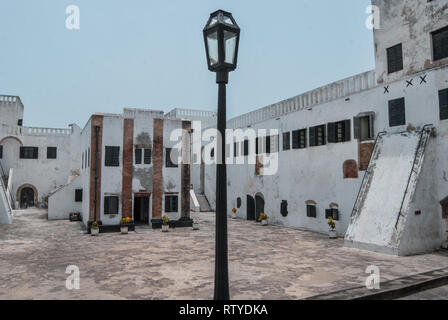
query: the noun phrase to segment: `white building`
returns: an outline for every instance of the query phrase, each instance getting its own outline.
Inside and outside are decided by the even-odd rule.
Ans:
[[[228,187],[228,208],[238,208],[237,215],[243,219],[255,220],[261,212],[267,213],[272,224],[323,232],[328,232],[327,217],[332,215],[337,221],[336,230],[340,236],[345,236],[347,246],[400,255],[416,254],[440,248],[447,238],[448,198],[448,56],[448,9],[446,0],[423,1],[415,0],[396,1],[374,0],[372,4],[380,8],[380,29],[374,31],[376,69],[336,82],[229,120],[226,127],[244,130],[248,136],[235,142],[228,142],[229,158],[242,161],[246,164],[227,165]],[[215,165],[202,165],[200,181],[210,203],[215,207]],[[261,161],[270,155],[278,158],[278,171],[272,175],[263,175]],[[256,149],[257,161],[250,164],[251,151]],[[258,147],[254,136],[248,137],[253,128],[258,132]],[[259,129],[266,129],[268,133],[261,133]]]

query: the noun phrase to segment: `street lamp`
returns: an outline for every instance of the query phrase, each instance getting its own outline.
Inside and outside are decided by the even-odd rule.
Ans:
[[[216,155],[218,160],[217,166],[216,185],[216,228],[215,261],[215,277],[214,300],[229,300],[228,265],[227,232],[227,183],[225,157],[226,141],[225,137],[226,125],[226,85],[228,82],[228,73],[236,69],[237,61],[240,30],[231,13],[219,10],[210,15],[210,17],[203,31],[207,59],[208,69],[213,72],[216,72],[216,82],[219,86],[218,101],[218,110],[217,127],[219,136]]]

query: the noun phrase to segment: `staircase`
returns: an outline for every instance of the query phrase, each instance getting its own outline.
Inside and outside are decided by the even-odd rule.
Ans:
[[[200,212],[208,212],[212,211],[212,210],[208,201],[205,195],[201,194],[197,194],[196,196],[199,203],[200,208]]]
[[[419,227],[423,230],[427,221],[414,218],[409,212],[414,202],[414,197],[425,157],[425,150],[431,134],[432,126],[425,126],[422,131],[418,131],[398,133],[382,133],[378,134],[371,160],[362,182],[353,210],[349,226],[345,238],[345,246],[385,253],[399,255],[404,251],[421,250],[422,245],[419,241]]]
[[[0,178],[0,224],[10,224],[12,223],[13,215],[12,209],[8,195],[8,193],[3,178]]]

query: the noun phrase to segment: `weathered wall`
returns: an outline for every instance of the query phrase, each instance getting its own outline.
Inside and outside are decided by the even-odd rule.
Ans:
[[[56,192],[52,193],[49,197],[48,204],[48,220],[61,220],[68,219],[71,212],[81,212],[82,208],[82,202],[75,202],[75,189],[81,189],[82,186],[80,177],[76,177],[69,183],[59,188]],[[85,196],[83,193],[83,198]]]

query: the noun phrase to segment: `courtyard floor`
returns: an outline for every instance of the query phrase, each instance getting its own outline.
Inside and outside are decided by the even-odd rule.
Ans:
[[[34,209],[16,211],[13,225],[0,225],[0,299],[209,299],[213,298],[214,248],[214,213],[193,213],[194,217],[200,220],[200,231],[193,231],[189,228],[171,230],[168,234],[159,230],[143,229],[125,235],[117,234],[101,234],[97,237],[83,234],[79,223],[66,221],[47,221],[46,211]],[[381,282],[440,268],[448,267],[448,251],[443,251],[412,257],[397,257],[344,248],[342,239],[330,240],[326,235],[272,226],[263,227],[255,222],[229,219],[229,265],[230,293],[232,299],[298,299],[347,288],[363,286],[367,276],[365,269],[373,264],[380,268]],[[80,270],[80,290],[68,290],[65,286],[67,265],[77,265]]]

